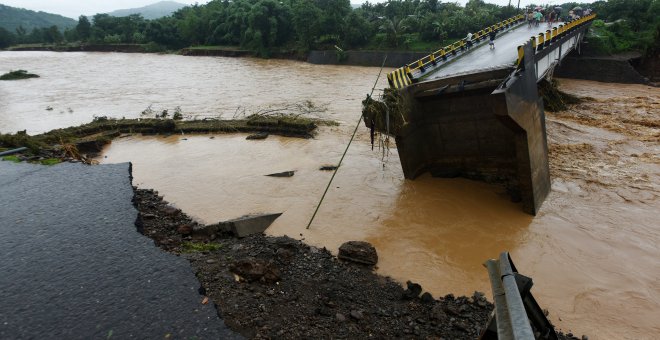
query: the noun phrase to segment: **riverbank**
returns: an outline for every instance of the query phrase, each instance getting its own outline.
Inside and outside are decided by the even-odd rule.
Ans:
[[[104,146],[122,134],[159,134],[163,135],[182,134],[227,133],[245,132],[260,134],[254,138],[264,138],[271,134],[290,137],[311,138],[318,125],[333,125],[337,123],[325,120],[307,118],[291,115],[258,115],[241,119],[227,120],[215,119],[193,120],[183,120],[150,118],[142,119],[113,119],[105,117],[96,117],[92,122],[78,126],[52,130],[48,132],[31,136],[24,131],[13,134],[0,134],[0,152],[8,149],[24,147],[28,149],[11,156],[11,160],[41,162],[45,160],[80,161],[88,163],[101,151]]]
[[[329,250],[308,245],[301,241],[286,236],[274,237],[258,234],[242,238],[236,238],[228,234],[212,239],[192,238],[189,230],[199,227],[195,221],[180,210],[173,207],[153,190],[135,189],[134,205],[140,211],[139,230],[154,241],[160,248],[188,259],[202,285],[202,293],[217,304],[220,315],[231,329],[250,339],[276,338],[295,339],[300,337],[351,339],[364,337],[413,339],[426,338],[475,339],[484,328],[494,306],[478,291],[470,297],[449,295],[435,298],[428,293],[422,294],[422,287],[409,281],[406,289],[392,279],[375,274],[371,267],[337,259]],[[245,266],[251,267],[250,278],[242,277],[236,267]],[[560,339],[578,339],[571,335],[560,334]]]

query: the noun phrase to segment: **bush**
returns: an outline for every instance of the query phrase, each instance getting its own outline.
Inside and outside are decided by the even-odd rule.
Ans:
[[[114,34],[112,35],[106,35],[103,40],[104,43],[109,44],[117,44],[121,43],[121,38],[118,34]]]

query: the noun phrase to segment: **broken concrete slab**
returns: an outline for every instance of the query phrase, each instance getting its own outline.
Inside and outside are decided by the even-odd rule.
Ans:
[[[233,234],[238,237],[244,237],[253,234],[264,232],[282,213],[277,213],[273,214],[249,215],[228,221],[222,223],[228,225]]]
[[[295,172],[296,171],[283,171],[285,172],[274,173],[266,175],[266,176],[275,177],[290,177],[294,176]]]
[[[274,213],[272,214],[266,214],[248,215],[240,217],[239,218],[208,225],[197,225],[192,229],[192,238],[199,241],[206,240],[212,240],[219,236],[220,233],[231,233],[238,237],[244,237],[253,234],[264,232],[281,213]]]

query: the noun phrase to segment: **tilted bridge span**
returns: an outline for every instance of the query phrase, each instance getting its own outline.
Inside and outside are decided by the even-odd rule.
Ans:
[[[551,76],[554,69],[571,51],[578,49],[595,14],[552,26],[542,23],[538,26],[529,26],[521,14],[475,33],[470,41],[464,39],[441,49],[419,60],[395,70],[387,75],[390,86],[379,100],[368,98],[364,102],[364,119],[367,126],[395,137],[398,151],[405,178],[412,179],[426,172],[439,177],[465,177],[504,185],[514,200],[521,201],[525,212],[536,214],[550,190],[548,152],[543,103],[538,92],[537,83]],[[491,31],[497,32],[494,50],[488,46],[488,37]]]

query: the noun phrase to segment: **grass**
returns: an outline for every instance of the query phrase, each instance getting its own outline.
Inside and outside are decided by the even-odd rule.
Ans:
[[[223,245],[219,243],[204,243],[186,242],[182,242],[182,251],[186,253],[201,252],[209,252],[219,250]]]
[[[40,164],[50,166],[61,163],[61,160],[57,158],[47,158],[49,159],[44,159],[39,161]]]
[[[10,156],[4,156],[2,159],[5,161],[10,161],[16,163],[22,162],[21,161],[17,156],[13,155],[8,155]]]
[[[16,80],[32,78],[37,78],[40,76],[38,75],[29,73],[25,70],[17,70],[15,71],[11,71],[0,76],[0,80]]]

